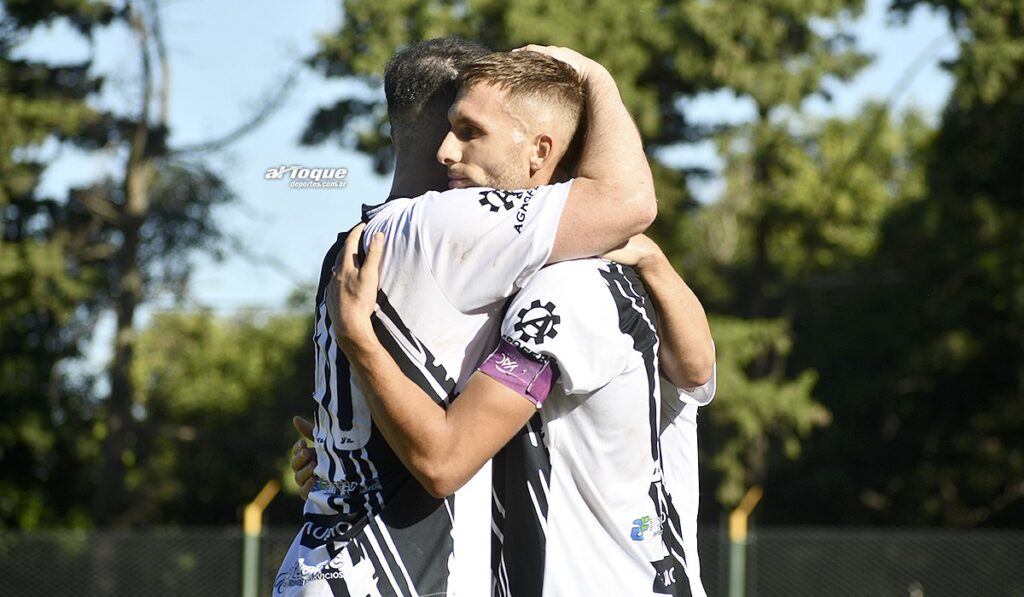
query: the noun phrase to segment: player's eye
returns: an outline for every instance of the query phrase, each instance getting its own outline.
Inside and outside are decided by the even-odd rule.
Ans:
[[[463,126],[458,128],[456,135],[463,140],[470,140],[482,136],[483,132],[479,128],[472,126]]]

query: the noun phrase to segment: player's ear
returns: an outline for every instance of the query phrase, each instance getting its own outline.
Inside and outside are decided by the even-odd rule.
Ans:
[[[541,133],[535,137],[533,144],[530,160],[531,175],[544,168],[551,160],[555,158],[554,151],[554,142],[552,136],[546,133]]]

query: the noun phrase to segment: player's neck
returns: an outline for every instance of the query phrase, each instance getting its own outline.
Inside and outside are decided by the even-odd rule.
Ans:
[[[442,168],[432,159],[428,161],[420,160],[402,159],[402,156],[398,156],[389,197],[415,197],[430,191],[444,191],[447,187],[447,178]]]

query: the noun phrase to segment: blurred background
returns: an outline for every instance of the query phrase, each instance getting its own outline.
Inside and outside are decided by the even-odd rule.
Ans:
[[[573,47],[609,67],[643,135],[659,187],[660,215],[651,231],[708,309],[718,352],[719,395],[701,414],[701,545],[705,584],[711,595],[1024,595],[1024,213],[1024,4],[1016,0],[636,0],[515,0],[311,0],[298,4],[217,0],[17,0],[0,2],[0,573],[6,594],[133,595],[235,595],[253,573],[258,594],[268,594],[279,562],[301,521],[301,503],[290,480],[291,415],[312,413],[311,312],[320,262],[337,234],[356,223],[360,206],[386,198],[391,164],[380,72],[394,50],[421,39],[455,34],[503,50],[534,42]],[[299,188],[266,172],[279,167],[346,168],[343,188]],[[270,480],[284,487],[266,506],[261,541],[243,541],[243,510]],[[728,527],[733,512],[749,513],[749,536]]]

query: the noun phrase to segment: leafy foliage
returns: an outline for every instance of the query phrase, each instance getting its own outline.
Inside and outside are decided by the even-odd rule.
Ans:
[[[132,450],[139,462],[130,472],[127,487],[133,498],[129,518],[132,523],[174,522],[196,524],[215,524],[238,519],[238,506],[251,500],[267,480],[275,477],[294,489],[284,447],[294,442],[295,434],[290,423],[293,414],[309,412],[309,376],[313,355],[309,336],[312,318],[291,312],[262,318],[250,316],[224,320],[207,313],[159,313],[140,336],[133,372],[139,392],[139,434],[133,438]],[[270,514],[272,519],[296,522],[299,512],[292,501],[280,500]]]
[[[811,119],[800,114],[806,98],[828,96],[867,62],[847,32],[864,3],[833,0],[572,2],[443,0],[438,2],[349,0],[341,29],[324,37],[308,64],[325,76],[360,80],[364,87],[313,114],[302,141],[337,142],[372,155],[378,172],[387,173],[393,159],[379,86],[381,68],[395,49],[424,38],[456,34],[503,50],[529,43],[572,46],[600,61],[615,75],[653,157],[678,145],[713,139],[724,162],[724,192],[716,202],[700,206],[686,186],[703,173],[652,160],[661,212],[652,232],[709,310],[718,353],[719,395],[701,419],[705,494],[718,498],[701,509],[712,520],[754,484],[765,485],[760,522],[1019,526],[1024,519],[1024,186],[1017,132],[1024,130],[1024,7],[990,0],[893,0],[892,11],[898,18],[924,6],[944,12],[960,42],[959,57],[947,64],[956,86],[936,129],[915,113],[894,114],[884,105],[869,105],[850,118]],[[11,57],[32,27],[62,18],[88,39],[101,27],[153,25],[152,16],[131,22],[132,10],[150,3],[4,1],[0,15],[0,357],[0,526],[25,528],[105,522],[94,502],[96,472],[107,462],[121,463],[125,523],[223,523],[271,477],[284,477],[289,416],[306,411],[312,358],[305,315],[225,318],[206,313],[159,313],[133,344],[121,403],[97,397],[92,380],[68,374],[99,314],[133,291],[136,306],[157,292],[185,293],[192,249],[219,250],[220,235],[209,215],[232,197],[220,176],[167,146],[166,123],[108,112],[92,101],[105,82],[90,74],[89,63],[49,65]],[[59,197],[40,196],[39,183],[54,144],[129,155],[139,134],[147,139],[124,176],[100,180]],[[756,107],[751,123],[693,125],[686,116],[686,100],[724,89]],[[294,502],[277,500],[270,519],[295,517]],[[138,288],[125,284],[126,262],[137,265]],[[118,442],[109,442],[117,413],[125,414]],[[141,195],[148,200],[143,218],[128,206]]]

